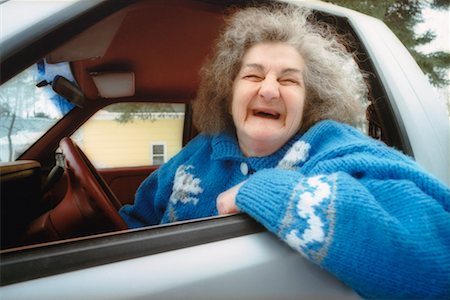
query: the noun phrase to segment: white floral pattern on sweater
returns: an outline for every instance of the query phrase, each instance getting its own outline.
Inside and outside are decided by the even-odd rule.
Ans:
[[[195,168],[191,165],[180,165],[178,168],[174,177],[174,182],[170,199],[170,203],[173,205],[176,205],[178,201],[184,204],[190,203],[196,205],[199,200],[198,195],[204,191],[200,186],[201,182],[200,178],[196,178],[190,173],[188,171]]]
[[[331,185],[327,182],[328,176],[321,176],[309,177],[307,180],[299,183],[301,186],[296,188],[296,190],[304,191],[295,197],[294,201],[297,201],[295,210],[296,218],[299,218],[305,222],[306,227],[300,232],[296,226],[285,236],[286,242],[292,247],[305,254],[304,250],[314,243],[324,243],[325,239],[328,235],[328,221],[322,213],[326,208],[332,194]]]
[[[278,163],[277,168],[289,170],[296,170],[299,164],[306,161],[308,158],[311,145],[303,141],[296,141],[284,156],[282,160]]]

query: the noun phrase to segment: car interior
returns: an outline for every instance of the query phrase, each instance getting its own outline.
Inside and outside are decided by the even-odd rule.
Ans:
[[[44,37],[2,61],[2,84],[36,61],[44,59],[49,65],[68,61],[76,82],[76,87],[62,81],[54,86],[77,106],[30,147],[15,162],[1,163],[1,248],[5,251],[20,247],[123,230],[128,229],[116,211],[132,198],[138,186],[158,166],[142,166],[107,168],[96,168],[71,137],[76,130],[99,110],[111,104],[144,102],[183,103],[186,107],[183,130],[183,146],[198,134],[192,123],[191,101],[195,98],[201,65],[207,58],[223,24],[223,17],[235,7],[247,5],[244,1],[155,0],[151,1],[108,1],[101,7],[79,16],[50,32]],[[368,74],[367,80],[370,85],[370,104],[366,112],[367,122],[366,130],[368,134],[408,153],[409,149],[394,118],[385,93],[368,55],[347,19],[317,11],[316,17],[321,21],[336,26],[338,32],[352,39],[352,51],[356,54],[358,66]]]

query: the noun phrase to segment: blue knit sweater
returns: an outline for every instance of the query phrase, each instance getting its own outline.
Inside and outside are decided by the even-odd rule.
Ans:
[[[415,162],[398,152],[362,134],[352,127],[331,121],[324,121],[315,125],[302,136],[296,136],[277,152],[267,157],[244,157],[235,138],[231,135],[221,134],[212,136],[200,135],[188,144],[181,152],[151,175],[143,182],[136,195],[135,204],[123,207],[119,212],[130,228],[216,215],[216,199],[218,194],[245,180],[236,197],[236,203],[240,210],[247,213],[304,256],[332,273],[354,289],[365,298],[435,298],[450,299],[450,189],[422,170]]]

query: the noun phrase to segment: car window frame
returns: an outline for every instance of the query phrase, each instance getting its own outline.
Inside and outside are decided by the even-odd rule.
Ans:
[[[109,233],[73,239],[14,248],[1,251],[1,265],[0,287],[16,283],[39,278],[121,261],[199,245],[233,238],[266,231],[261,225],[246,215],[241,213],[233,215],[211,217],[143,228]]]

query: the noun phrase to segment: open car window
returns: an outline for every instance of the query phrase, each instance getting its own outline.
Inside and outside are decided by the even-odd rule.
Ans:
[[[48,152],[37,158],[30,155],[26,157],[38,160],[44,165],[45,175],[50,174],[54,163],[48,156],[57,152],[58,143],[66,136],[71,136],[96,169],[118,169],[112,172],[100,172],[120,204],[131,204],[134,200],[134,193],[141,182],[151,173],[177,153],[186,142],[195,135],[190,114],[188,100],[194,97],[197,85],[196,76],[221,25],[222,19],[213,14],[222,14],[222,4],[216,6],[204,3],[204,7],[194,5],[188,1],[178,6],[143,1],[112,14],[51,52],[45,57],[50,63],[43,63],[40,57],[38,64],[26,71],[37,73],[32,83],[34,91],[52,93],[51,82],[56,74],[62,75],[71,81],[77,81],[87,100],[84,107],[75,107],[57,95],[49,94],[34,97],[40,102],[44,97],[50,106],[39,110],[36,105],[26,105],[29,117],[34,119],[37,114],[50,120],[48,127],[41,129],[43,134],[62,117],[65,126],[55,126],[47,139],[39,139],[40,144],[37,151]],[[346,68],[358,67],[371,74],[368,80],[373,87],[370,98],[377,100],[375,109],[371,110],[367,123],[356,124],[362,131],[399,148],[404,149],[388,103],[382,103],[386,96],[375,73],[368,54],[348,20],[325,13],[318,13],[318,18],[335,26],[353,38],[353,49],[348,49],[358,54],[357,62],[350,61]],[[65,198],[67,178],[62,177],[52,189],[44,188],[42,206],[33,213],[32,219],[49,213]],[[120,86],[114,81],[109,82],[105,94],[95,80],[102,74],[117,75],[132,73],[133,77],[131,92],[108,93]],[[170,36],[185,51],[174,52],[170,43],[153,43],[153,40],[163,40],[169,36],[161,36],[162,28],[169,28]],[[204,40],[198,42],[194,51],[191,39],[185,33],[188,29],[193,32],[201,30]],[[185,15],[173,29],[169,20],[162,15],[175,13]],[[141,47],[127,48],[127,39],[139,41]],[[34,228],[40,229],[51,222],[44,223],[34,222]],[[141,35],[135,28],[147,28],[146,35]],[[53,240],[64,240],[66,236],[57,233]],[[90,236],[88,230],[72,236]],[[146,13],[152,13],[155,21],[148,17]],[[26,230],[29,224],[23,224],[22,232]],[[169,103],[159,99],[167,99],[174,102]],[[52,68],[60,68],[55,71],[49,72]],[[41,88],[35,86],[42,81]],[[136,70],[129,72],[132,65]],[[202,22],[211,25],[205,27]],[[93,43],[99,39],[102,43]],[[35,142],[27,138],[28,143]],[[49,241],[44,238],[39,242]],[[56,108],[58,115],[52,111]],[[153,12],[161,10],[160,14]],[[37,141],[41,135],[36,135]],[[92,230],[92,234],[99,231]],[[32,221],[27,219],[24,223]]]

